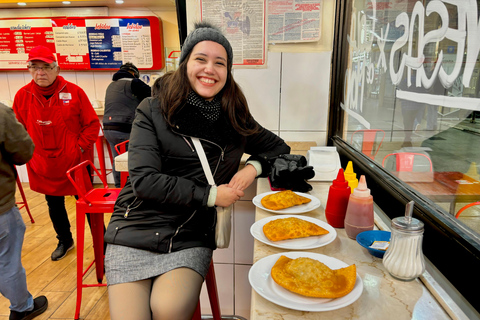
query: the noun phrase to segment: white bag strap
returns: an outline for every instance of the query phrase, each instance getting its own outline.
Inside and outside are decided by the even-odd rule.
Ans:
[[[208,162],[207,158],[202,145],[198,138],[192,138],[192,141],[194,145],[199,157],[204,171],[208,182],[211,186],[215,186],[215,182]]]

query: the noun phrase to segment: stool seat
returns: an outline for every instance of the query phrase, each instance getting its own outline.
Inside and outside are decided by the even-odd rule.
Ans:
[[[76,203],[77,253],[77,298],[75,314],[75,320],[79,319],[82,296],[82,289],[86,287],[105,286],[106,284],[102,283],[103,279],[104,271],[104,213],[113,213],[115,202],[121,190],[120,188],[109,188],[104,178],[95,167],[92,162],[87,160],[72,168],[67,171],[68,178],[74,186],[79,197]],[[90,214],[90,218],[95,260],[83,271],[84,244],[85,238],[85,217],[87,213]],[[96,269],[97,284],[83,284],[83,278],[95,262]],[[93,188],[89,172],[88,167],[98,175],[103,184],[103,188]]]

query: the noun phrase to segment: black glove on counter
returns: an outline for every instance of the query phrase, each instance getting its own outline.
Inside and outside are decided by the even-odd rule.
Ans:
[[[307,192],[312,190],[312,186],[305,181],[314,177],[315,173],[312,166],[307,166],[307,161],[305,157],[301,155],[284,154],[277,157],[272,164],[272,170],[270,176],[272,187],[277,188],[282,188],[300,192]]]

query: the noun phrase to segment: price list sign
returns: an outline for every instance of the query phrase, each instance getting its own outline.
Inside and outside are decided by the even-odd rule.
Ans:
[[[139,69],[148,70],[161,70],[164,66],[164,57],[163,38],[161,21],[156,17],[107,17],[83,18],[79,17],[71,18],[0,19],[0,69],[7,69],[16,70],[25,68],[29,50],[38,45],[43,45],[48,47],[55,53],[60,67],[66,70],[116,70],[124,63],[130,62],[136,65]]]

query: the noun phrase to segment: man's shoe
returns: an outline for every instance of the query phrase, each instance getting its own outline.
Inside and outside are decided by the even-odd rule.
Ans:
[[[51,260],[56,261],[57,261],[65,257],[68,251],[72,250],[74,247],[74,243],[73,239],[71,240],[66,242],[62,241],[59,241],[58,245],[54,252],[53,252],[51,256]]]
[[[10,312],[9,320],[29,320],[33,319],[47,310],[48,305],[48,301],[46,297],[44,296],[40,296],[34,299],[34,308],[30,311],[21,312],[17,312],[12,310]]]

